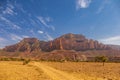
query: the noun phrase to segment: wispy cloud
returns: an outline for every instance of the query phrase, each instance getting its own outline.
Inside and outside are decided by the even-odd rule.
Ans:
[[[8,1],[7,2],[5,9],[1,12],[5,15],[7,14],[12,15],[16,14],[17,16],[17,14],[18,13],[14,12],[15,6],[14,8],[13,4]]]
[[[3,14],[8,14],[13,15],[14,13],[14,12],[11,8],[7,7],[3,12]]]
[[[51,19],[53,18],[48,17],[47,17],[44,19],[48,22],[54,21]]]
[[[0,48],[2,48],[6,46],[7,42],[7,40],[5,38],[1,37],[0,38]]]
[[[89,6],[91,2],[91,0],[77,0],[76,3],[76,8],[77,10],[81,8],[85,8],[89,7]]]
[[[22,35],[22,38],[28,38],[30,37],[26,35]]]
[[[2,16],[0,16],[0,19],[4,21],[5,23],[5,24],[9,25],[12,29],[21,29],[21,27],[13,23],[13,22]]]
[[[45,33],[47,40],[53,40],[53,37],[51,36],[47,33]]]
[[[112,36],[114,37],[110,37],[103,39],[99,39],[99,41],[105,44],[111,44],[120,45],[120,36]]]
[[[32,29],[28,32],[32,33],[30,34],[34,36],[36,35],[33,29]]]
[[[0,38],[0,42],[7,40],[1,37]]]
[[[52,25],[50,26],[53,31],[55,31],[55,27]]]
[[[54,26],[49,24],[49,22],[53,21],[53,19],[49,17],[45,17],[39,16],[37,18],[44,26],[53,30],[54,32],[55,28]]]
[[[39,16],[37,17],[42,24],[47,27],[49,27],[47,24],[47,23],[43,17]]]
[[[104,0],[103,2],[98,9],[96,13],[97,14],[101,13],[104,9],[105,9],[106,5],[110,3],[110,0]]]
[[[23,39],[23,38],[15,34],[10,34],[10,38],[15,41],[18,41]]]
[[[44,32],[40,30],[38,30],[38,33],[43,34]]]

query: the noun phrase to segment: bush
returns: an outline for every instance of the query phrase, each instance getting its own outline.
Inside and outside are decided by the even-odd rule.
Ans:
[[[30,61],[30,59],[26,59],[28,60],[24,59],[23,64],[24,65],[28,64]]]
[[[103,66],[104,66],[104,62],[105,62],[109,59],[107,57],[103,56],[98,56],[96,57],[95,58],[95,62],[103,62]]]
[[[0,61],[10,61],[10,58],[5,58],[7,57],[4,58],[0,58]]]

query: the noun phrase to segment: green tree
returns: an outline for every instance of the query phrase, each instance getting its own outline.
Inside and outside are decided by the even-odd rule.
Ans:
[[[104,63],[109,60],[108,59],[106,56],[97,56],[96,58],[95,56],[95,61],[98,62],[103,62],[103,67],[104,65]]]
[[[23,61],[23,65],[24,65],[28,64],[31,60],[30,59],[26,59]]]

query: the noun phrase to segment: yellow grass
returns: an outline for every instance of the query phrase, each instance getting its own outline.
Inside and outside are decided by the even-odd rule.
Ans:
[[[12,61],[14,62],[8,61],[3,61],[5,62],[0,62],[0,80],[50,80],[49,77],[45,76],[43,72],[41,70],[34,66],[30,65],[30,64],[32,64],[31,62],[29,65],[23,65],[22,66],[22,62]]]
[[[14,61],[4,61],[0,62],[0,80],[120,80],[120,63],[105,63],[105,66],[102,66],[102,63],[98,63],[82,62],[66,62],[62,63],[58,62],[30,62],[30,63],[26,65],[22,65],[22,62]]]
[[[102,80],[120,80],[120,63],[105,63],[105,66],[102,66],[102,63],[88,62],[67,62],[63,63],[55,62],[45,62],[43,63],[54,68],[58,70],[64,71],[70,73],[79,78],[82,78],[86,80],[97,80],[98,78],[102,78]],[[88,77],[91,77],[91,79],[88,79]]]

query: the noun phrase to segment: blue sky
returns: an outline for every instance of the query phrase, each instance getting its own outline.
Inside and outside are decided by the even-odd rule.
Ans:
[[[24,38],[31,37],[35,37],[41,40],[47,40],[45,41],[51,40],[63,34],[68,33],[82,34],[86,36],[87,38],[91,38],[99,41],[106,44],[115,44],[120,45],[120,0],[0,0],[0,48],[1,48],[7,45],[13,44],[18,42]]]

